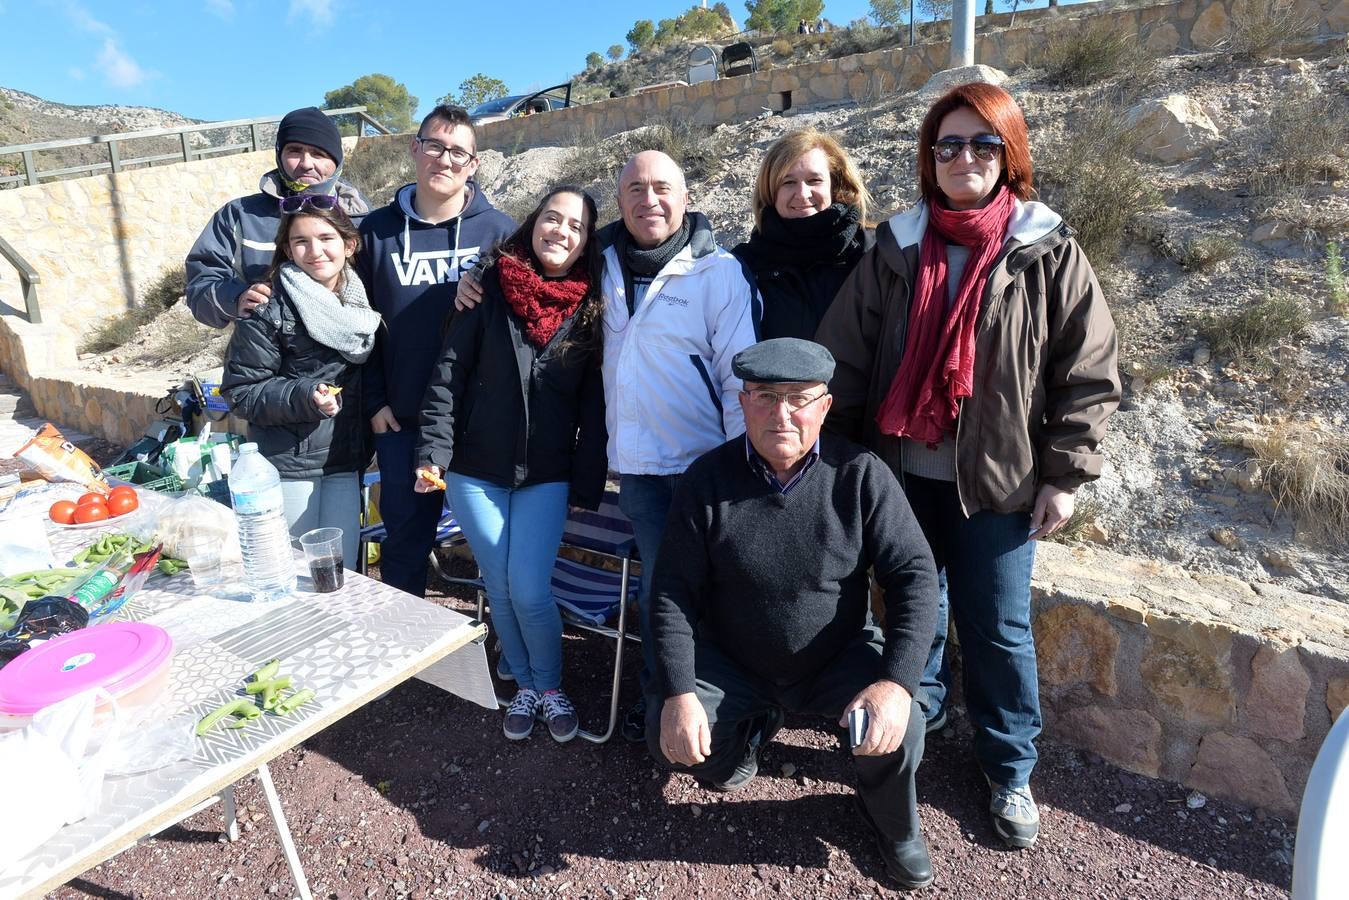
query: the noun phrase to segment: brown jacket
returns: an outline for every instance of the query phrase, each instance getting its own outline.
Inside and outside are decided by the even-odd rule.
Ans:
[[[966,516],[984,509],[1004,513],[1031,509],[1039,485],[1048,483],[1070,491],[1099,476],[1103,459],[1098,447],[1108,419],[1121,399],[1115,328],[1091,266],[1063,220],[1043,203],[1018,203],[1009,226],[1007,242],[990,275],[977,322],[973,396],[961,402],[956,438],[957,489]],[[824,318],[815,338],[832,352],[838,365],[829,387],[835,398],[827,426],[873,449],[902,478],[900,439],[880,433],[875,417],[901,362],[921,238],[927,226],[927,208],[921,203],[878,227],[876,245],[861,259]]]

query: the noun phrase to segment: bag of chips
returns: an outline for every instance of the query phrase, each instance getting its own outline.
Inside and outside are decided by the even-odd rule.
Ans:
[[[83,451],[68,441],[54,425],[45,422],[33,438],[12,454],[34,469],[47,481],[68,481],[84,485],[88,490],[107,495],[110,491],[107,480],[100,467]]]

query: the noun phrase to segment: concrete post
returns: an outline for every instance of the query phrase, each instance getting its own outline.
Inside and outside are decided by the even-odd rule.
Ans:
[[[974,42],[975,0],[953,0],[952,17],[952,30],[950,64],[952,68],[966,67],[974,65]]]

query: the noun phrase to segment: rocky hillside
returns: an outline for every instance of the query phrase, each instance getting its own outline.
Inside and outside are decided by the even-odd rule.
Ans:
[[[52,102],[18,90],[0,87],[0,146],[35,143],[100,134],[112,134],[184,126],[202,122],[168,111],[149,107],[114,105],[77,106]],[[69,148],[40,152],[37,161],[39,169],[46,170],[70,166],[107,162],[106,146]],[[139,140],[122,152],[124,156],[149,156],[181,150],[181,145],[175,137]],[[193,136],[192,142],[197,148],[245,140],[245,132],[240,129],[207,132]],[[20,158],[0,155],[0,177],[22,172]]]
[[[1013,73],[1006,84],[1027,112],[1041,193],[1077,229],[1100,275],[1121,335],[1125,398],[1105,445],[1107,463],[1102,479],[1083,490],[1070,537],[1203,572],[1234,575],[1256,586],[1271,583],[1349,601],[1349,293],[1345,281],[1349,212],[1349,152],[1333,123],[1349,121],[1349,68],[1341,48],[1299,58],[1192,54],[1157,60],[1121,56],[1103,76],[1083,77],[1060,59]],[[785,131],[809,125],[834,131],[853,154],[877,200],[879,219],[907,206],[915,196],[914,154],[917,129],[931,96],[914,93],[705,129],[660,127],[572,148],[540,148],[509,157],[486,151],[479,178],[499,206],[522,215],[545,185],[569,179],[589,185],[612,214],[612,174],[626,154],[645,144],[666,148],[686,164],[694,206],[708,214],[726,247],[747,237],[751,184],[765,149]],[[400,151],[381,163],[357,149],[347,171],[374,197],[412,176]],[[106,367],[133,366],[160,350],[149,339],[88,363]],[[382,171],[380,184],[363,183],[361,172]],[[217,347],[190,362],[197,367],[221,350]],[[181,364],[159,355],[159,366]]]

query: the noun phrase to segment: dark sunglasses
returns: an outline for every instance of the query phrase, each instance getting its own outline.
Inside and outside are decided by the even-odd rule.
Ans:
[[[279,203],[281,214],[293,214],[301,212],[305,207],[318,211],[330,211],[338,205],[338,197],[334,195],[303,193],[280,198]]]
[[[932,147],[936,161],[945,164],[954,161],[967,146],[975,158],[985,162],[991,161],[997,157],[1003,149],[1004,144],[1001,138],[993,135],[982,135],[968,140],[957,138],[944,138],[937,141]]]

